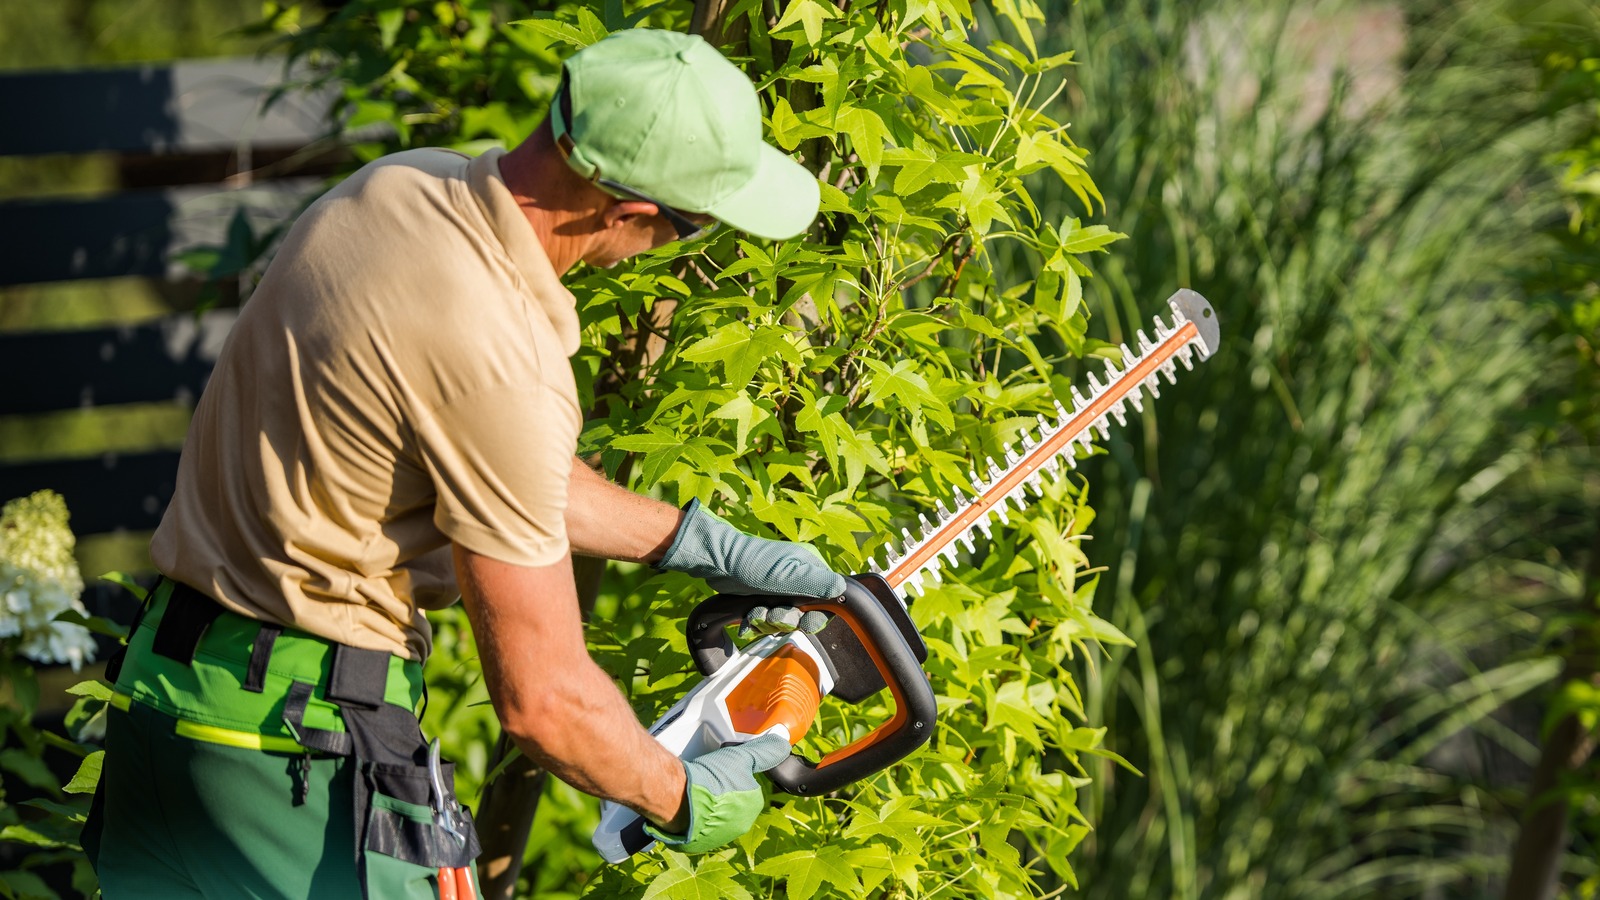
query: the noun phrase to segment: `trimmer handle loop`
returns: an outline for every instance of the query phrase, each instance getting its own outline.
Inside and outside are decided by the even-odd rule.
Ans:
[[[865,575],[849,578],[843,596],[826,600],[802,597],[717,595],[696,607],[685,622],[689,648],[700,671],[708,676],[724,665],[736,650],[726,630],[758,606],[792,606],[803,611],[820,610],[845,623],[853,640],[827,642],[855,657],[864,652],[877,676],[890,688],[897,707],[892,718],[864,737],[812,763],[797,753],[767,773],[775,787],[791,794],[814,795],[832,791],[879,772],[911,753],[932,736],[937,710],[933,692],[921,664],[926,658],[926,649],[910,624],[899,601],[878,596],[889,588],[878,575]],[[862,661],[836,658],[831,661],[841,672]],[[832,621],[821,637],[838,626]]]

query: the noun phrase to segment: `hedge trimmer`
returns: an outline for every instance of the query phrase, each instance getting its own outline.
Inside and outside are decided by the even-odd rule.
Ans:
[[[1071,410],[1057,403],[1057,421],[1039,417],[1037,433],[1025,432],[1016,448],[1006,448],[1003,462],[988,460],[986,473],[971,472],[971,495],[958,493],[951,509],[938,502],[934,519],[922,515],[920,532],[902,529],[903,542],[876,571],[848,578],[845,595],[832,599],[718,595],[697,606],[685,621],[689,647],[704,679],[657,722],[650,732],[679,758],[692,759],[712,750],[774,732],[797,744],[811,725],[823,697],[832,695],[857,704],[888,686],[896,703],[894,715],[867,735],[812,762],[797,752],[767,774],[776,787],[792,794],[813,795],[835,790],[875,773],[904,758],[932,735],[936,713],[934,696],[923,667],[928,652],[899,592],[904,588],[923,593],[927,579],[939,582],[942,563],[954,561],[963,543],[969,552],[975,549],[974,530],[988,536],[994,521],[1005,525],[1012,505],[1019,511],[1029,502],[1028,492],[1042,493],[1042,477],[1076,465],[1076,445],[1088,447],[1095,432],[1108,437],[1111,419],[1125,425],[1128,405],[1143,411],[1142,389],[1158,397],[1160,375],[1174,383],[1178,362],[1188,369],[1216,351],[1219,335],[1217,318],[1203,296],[1181,289],[1169,299],[1173,322],[1154,321],[1155,339],[1137,332],[1138,352],[1121,345],[1122,368],[1107,361],[1104,383],[1090,374],[1088,397],[1073,388]],[[736,650],[726,630],[757,607],[779,605],[828,613],[829,624],[816,634],[767,635]],[[637,814],[619,804],[606,803],[592,842],[608,862],[618,863],[653,844]]]

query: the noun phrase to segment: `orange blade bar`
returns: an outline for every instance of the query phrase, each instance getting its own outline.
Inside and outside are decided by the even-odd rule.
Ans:
[[[1094,422],[1106,414],[1135,387],[1152,375],[1177,353],[1177,349],[1200,337],[1193,321],[1186,321],[1131,368],[1121,375],[1055,433],[1035,447],[1016,464],[1006,471],[974,501],[954,515],[904,559],[895,564],[884,577],[891,587],[898,588],[938,554],[986,516],[1013,490],[1070,444]]]

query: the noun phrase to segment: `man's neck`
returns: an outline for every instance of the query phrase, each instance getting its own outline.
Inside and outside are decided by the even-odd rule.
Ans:
[[[595,210],[585,208],[580,198],[583,193],[570,190],[570,181],[576,178],[556,151],[544,127],[521,144],[500,158],[498,162],[501,176],[534,232],[558,275],[563,275],[581,259],[588,248],[583,236],[586,230],[576,226],[578,222],[595,214]]]

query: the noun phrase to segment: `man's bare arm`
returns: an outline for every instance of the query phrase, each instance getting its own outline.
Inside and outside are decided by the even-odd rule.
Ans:
[[[682,512],[668,504],[638,494],[610,481],[575,457],[568,490],[568,504],[565,521],[569,542],[575,554],[634,562],[654,563],[660,560],[671,545],[682,518]]]
[[[685,775],[681,762],[644,731],[623,695],[587,654],[569,556],[543,568],[506,564],[456,545],[453,558],[490,695],[504,730],[524,753],[558,778],[591,795],[620,802],[670,832],[682,832],[686,826]]]

